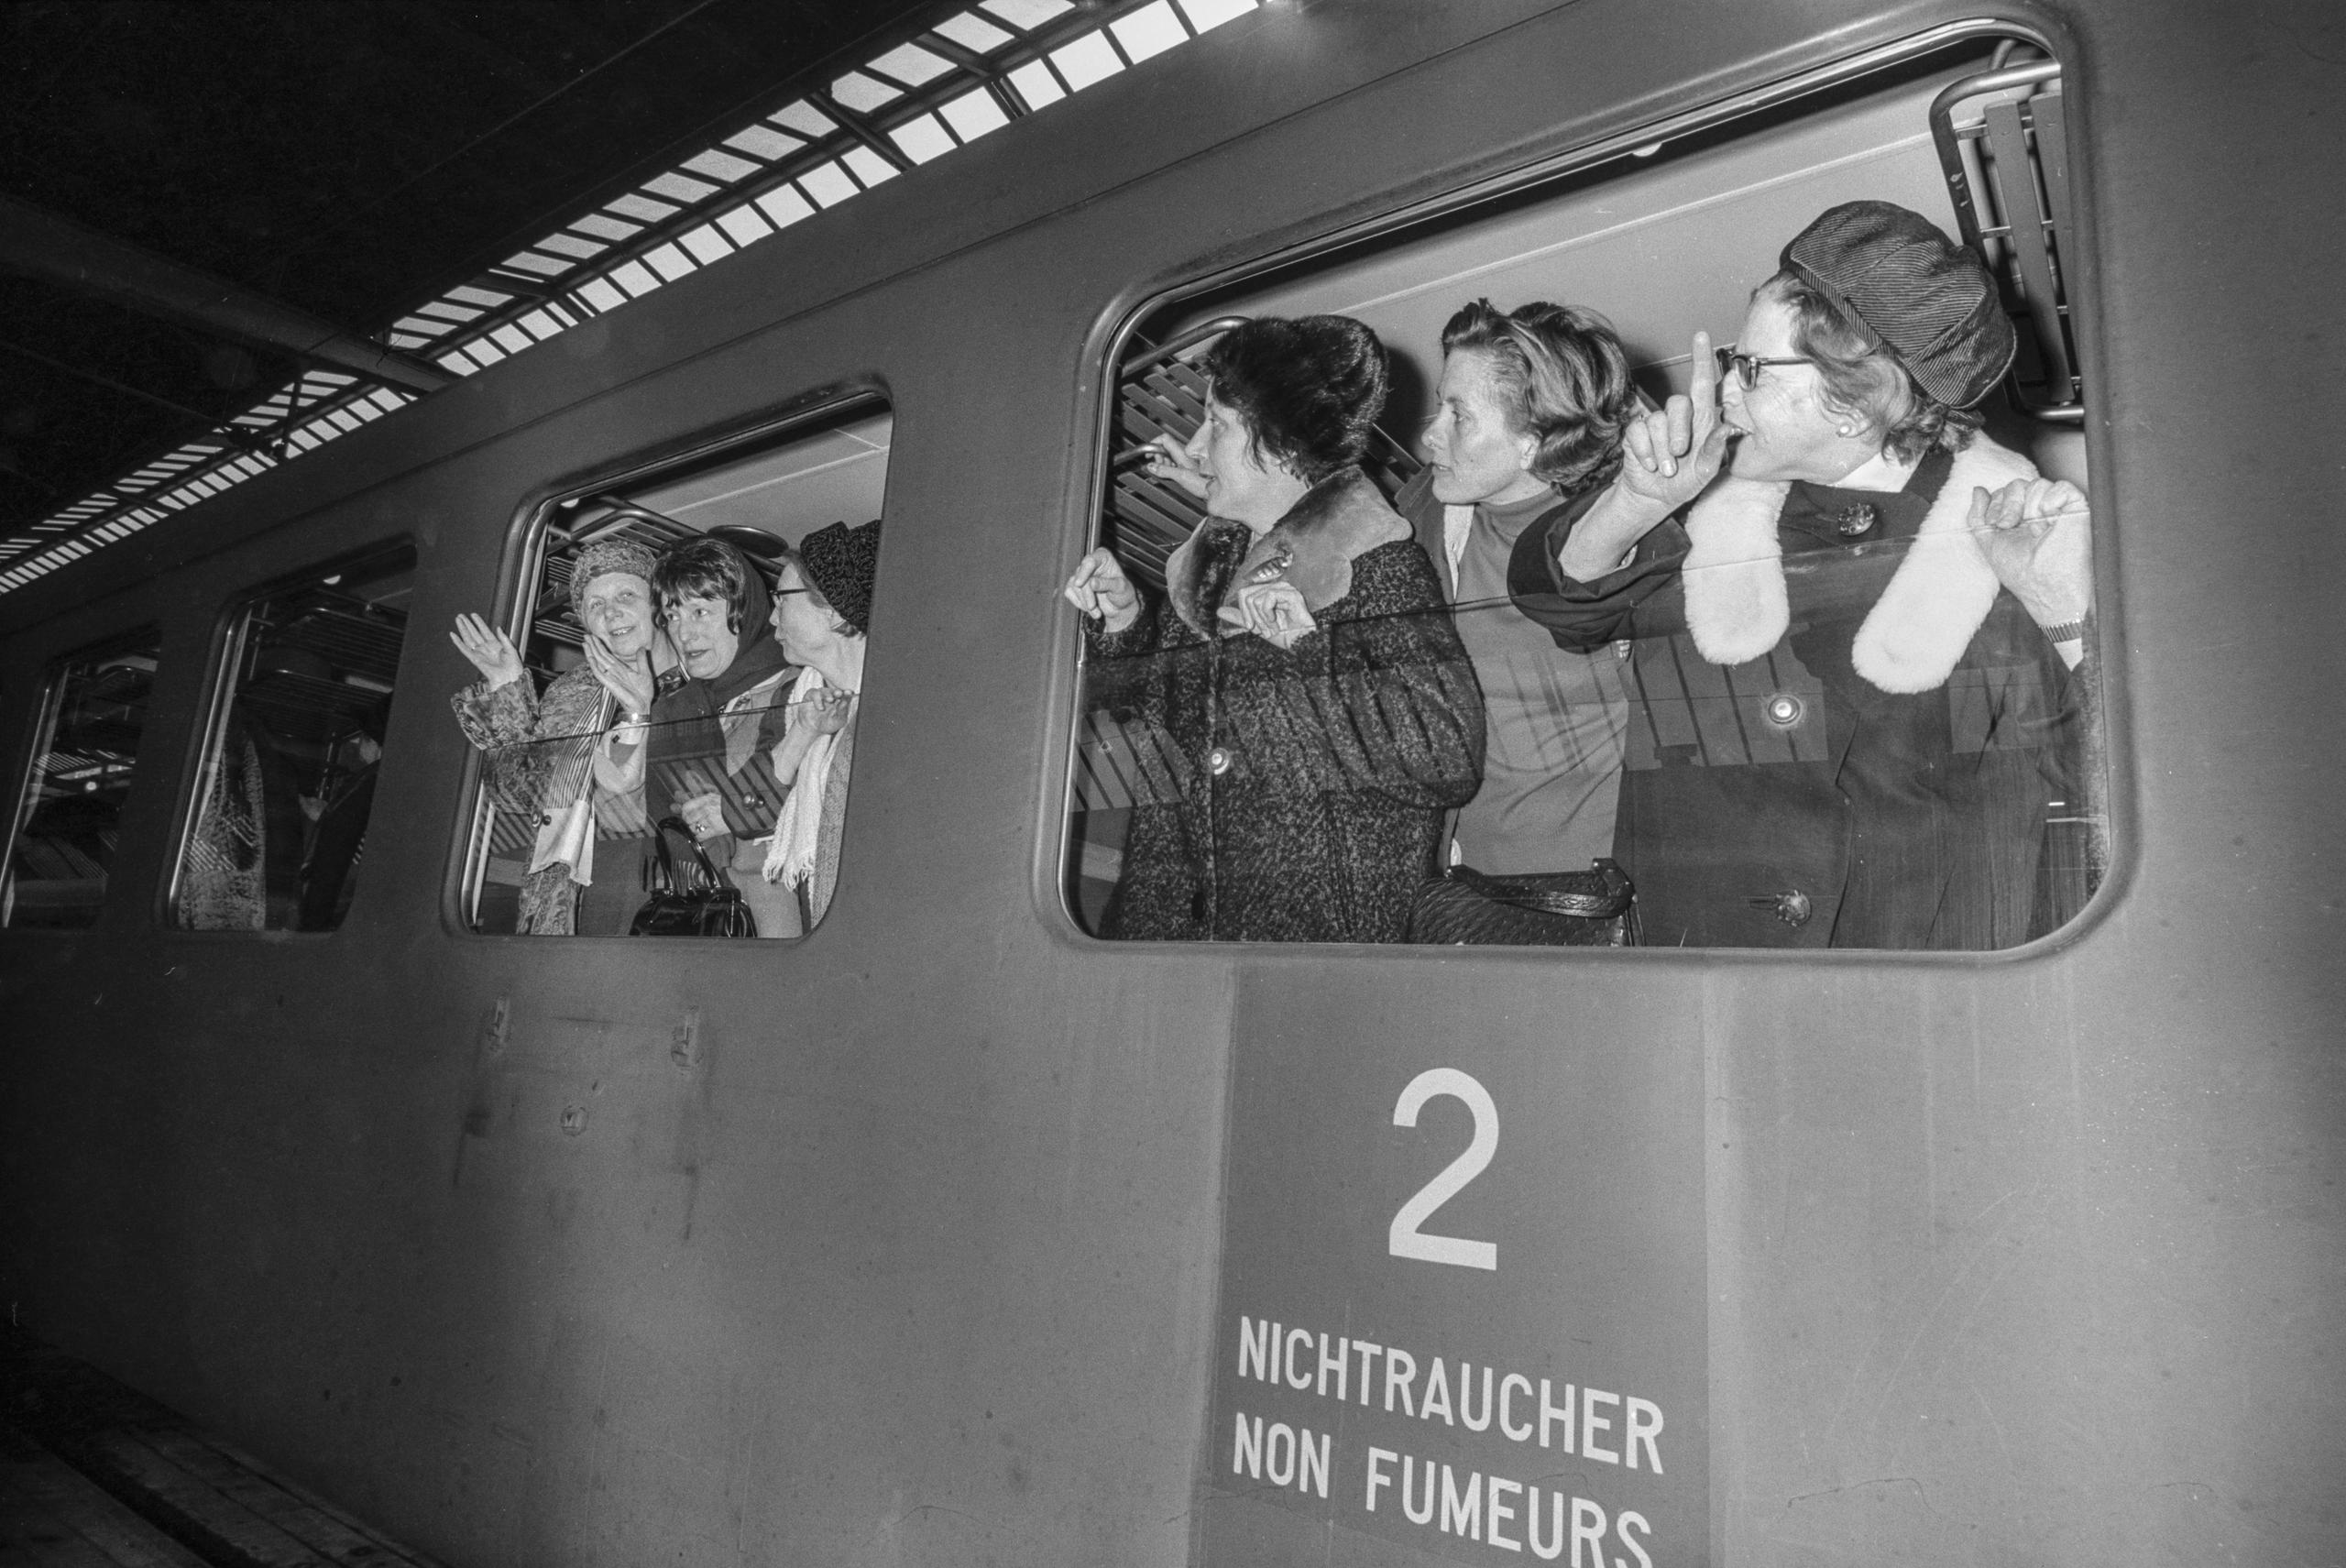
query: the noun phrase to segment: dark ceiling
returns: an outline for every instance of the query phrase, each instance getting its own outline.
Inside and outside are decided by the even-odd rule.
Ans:
[[[30,0],[0,5],[0,193],[292,304],[351,332],[372,333],[420,302],[472,276],[599,197],[698,150],[750,112],[846,69],[963,5],[926,0]],[[0,273],[0,536],[97,489],[158,450],[192,437],[296,373],[295,362],[12,273]]]

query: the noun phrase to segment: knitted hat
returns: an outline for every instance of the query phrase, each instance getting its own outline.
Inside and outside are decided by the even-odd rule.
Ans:
[[[830,606],[859,634],[867,633],[882,526],[877,520],[852,529],[842,521],[808,533],[798,546],[806,578]]]
[[[619,572],[638,576],[650,585],[656,562],[655,552],[641,543],[622,537],[595,543],[583,547],[572,560],[569,591],[573,612],[583,620],[583,601],[587,587],[598,577]]]
[[[1843,309],[1877,345],[1886,349],[1933,398],[1954,408],[1968,408],[1982,400],[2009,369],[2017,348],[2016,331],[2001,305],[1994,280],[1974,252],[1955,244],[1922,215],[1886,202],[1862,201],[1830,208],[1785,247],[1781,263]]]

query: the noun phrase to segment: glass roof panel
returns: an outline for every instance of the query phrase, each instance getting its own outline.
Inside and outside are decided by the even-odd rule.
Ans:
[[[1012,36],[976,13],[964,12],[937,24],[932,31],[980,54],[988,53],[1011,40]]]

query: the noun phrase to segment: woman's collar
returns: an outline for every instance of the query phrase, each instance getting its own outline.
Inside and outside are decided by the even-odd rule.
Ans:
[[[1831,488],[1890,492],[1904,491],[1920,463],[1902,461],[1885,451],[1877,454],[1830,485]]]

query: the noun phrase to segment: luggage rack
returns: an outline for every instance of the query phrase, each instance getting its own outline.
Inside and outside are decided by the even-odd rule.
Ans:
[[[2016,406],[2036,419],[2066,424],[2083,422],[2083,392],[2066,288],[2065,241],[2074,233],[2061,64],[2050,60],[2007,67],[2014,44],[2000,48],[1994,68],[1951,82],[1933,102],[1928,120],[1964,242],[1979,253],[1998,278],[2004,304],[2022,330],[2021,350],[2008,385]]]

